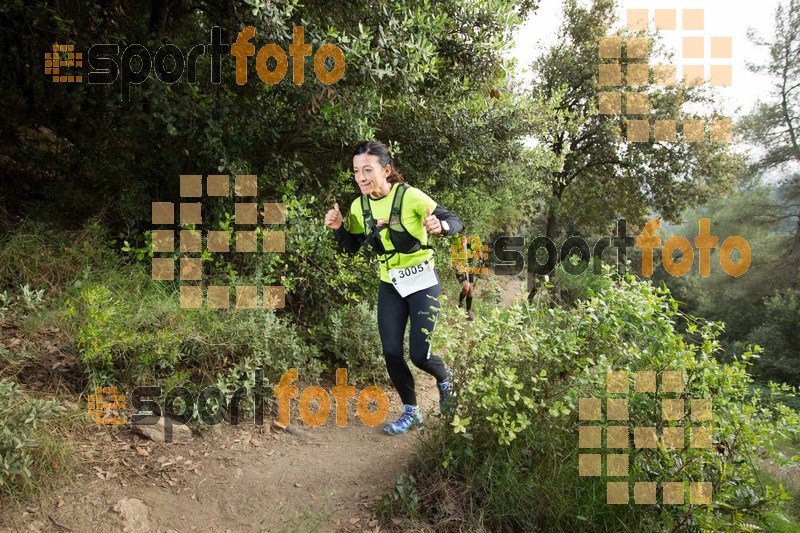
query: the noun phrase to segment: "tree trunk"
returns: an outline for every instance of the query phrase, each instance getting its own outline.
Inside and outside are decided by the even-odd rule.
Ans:
[[[553,186],[553,198],[548,207],[548,211],[545,232],[545,236],[554,243],[556,243],[558,226],[556,210],[564,190],[564,186]],[[527,277],[528,301],[531,301],[537,291],[541,281],[534,273],[530,271],[530,265],[528,265]],[[555,263],[557,265],[560,259],[559,254],[559,248],[556,244],[556,254]],[[550,277],[554,278],[555,270]]]
[[[794,240],[789,255],[790,281],[792,288],[796,289],[800,288],[800,212],[797,215],[797,225]]]

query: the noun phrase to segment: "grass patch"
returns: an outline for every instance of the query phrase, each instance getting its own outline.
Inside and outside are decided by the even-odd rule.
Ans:
[[[70,233],[54,229],[50,226],[30,220],[24,220],[0,238],[0,287],[16,287],[27,284],[35,288],[45,288],[53,292],[67,286],[80,277],[85,277],[97,269],[113,268],[118,261],[111,245],[107,232],[95,218],[86,223],[80,231]]]
[[[69,435],[77,425],[85,421],[82,413],[67,412],[53,399],[39,399],[22,391],[13,381],[3,380],[0,385],[0,500],[27,501],[41,494],[43,489],[49,487],[75,467],[74,453]]]

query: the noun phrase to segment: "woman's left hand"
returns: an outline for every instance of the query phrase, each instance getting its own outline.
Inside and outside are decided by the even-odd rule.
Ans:
[[[441,234],[442,230],[441,224],[438,218],[432,215],[429,207],[426,211],[427,215],[423,220],[423,224],[426,230],[430,234]]]

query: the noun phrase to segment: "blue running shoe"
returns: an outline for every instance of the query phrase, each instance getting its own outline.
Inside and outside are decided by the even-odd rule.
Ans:
[[[452,414],[454,411],[452,386],[453,372],[449,369],[447,371],[447,380],[437,384],[439,391],[440,412],[443,414]]]
[[[403,412],[397,421],[387,424],[384,428],[385,431],[391,435],[396,435],[404,433],[415,426],[421,426],[423,421],[421,412],[417,406],[413,406],[408,404],[403,404]]]

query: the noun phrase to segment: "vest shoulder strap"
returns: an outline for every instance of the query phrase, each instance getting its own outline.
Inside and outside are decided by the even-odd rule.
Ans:
[[[400,183],[395,194],[391,211],[390,218],[390,224],[393,225],[400,224],[400,217],[402,208],[402,204],[405,192],[409,186],[407,183]]]
[[[371,213],[369,202],[367,195],[361,195],[361,202],[362,216],[364,221],[365,229],[365,234],[369,234],[371,229],[376,225]]]

